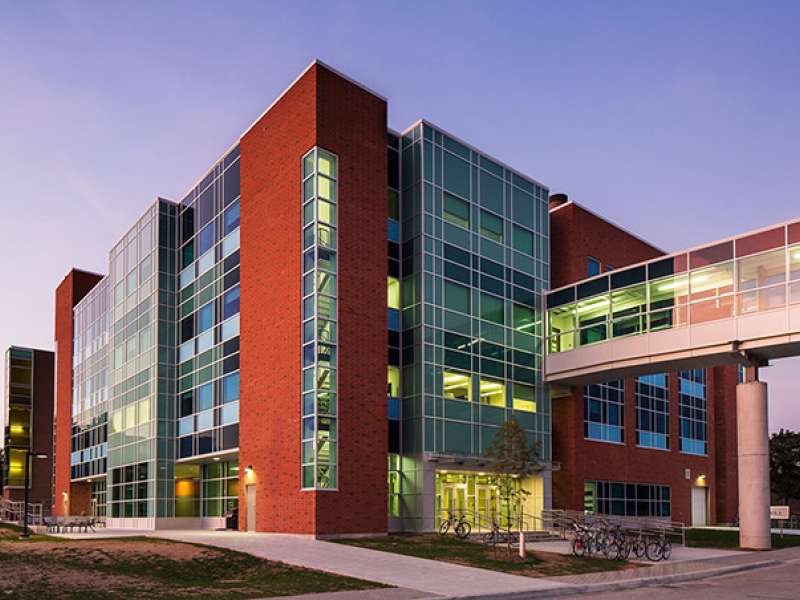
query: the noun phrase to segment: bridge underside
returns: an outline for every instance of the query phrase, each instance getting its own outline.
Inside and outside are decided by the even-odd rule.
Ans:
[[[746,357],[764,362],[774,359],[800,355],[800,306],[793,306],[786,309],[737,317],[675,329],[671,329],[609,340],[597,344],[579,347],[569,351],[547,355],[545,362],[546,381],[551,384],[573,386],[677,370],[697,368],[706,368],[737,363],[744,364]]]

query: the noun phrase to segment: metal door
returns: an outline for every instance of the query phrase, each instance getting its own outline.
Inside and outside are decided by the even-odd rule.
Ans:
[[[251,532],[256,532],[256,486],[252,484],[246,486],[246,502],[247,506],[246,519],[246,531]]]

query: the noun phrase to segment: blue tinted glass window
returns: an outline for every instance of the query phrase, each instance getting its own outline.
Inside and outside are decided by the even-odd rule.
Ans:
[[[622,380],[584,386],[584,434],[586,438],[600,441],[617,442],[622,442],[624,438],[624,384]]]
[[[399,420],[401,416],[400,399],[395,397],[388,397],[388,418],[392,420]]]
[[[223,235],[226,235],[236,229],[240,224],[240,205],[239,201],[237,201],[229,207],[224,213],[223,220]]]
[[[240,287],[238,286],[233,288],[224,294],[223,303],[223,318],[226,319],[240,312]]]
[[[389,218],[388,223],[388,237],[389,241],[400,243],[399,223]]]
[[[708,420],[706,390],[706,372],[702,369],[679,371],[679,404],[680,450],[685,453],[705,455],[707,451],[707,424]]]
[[[401,323],[400,310],[388,308],[388,329],[395,331],[399,331]]]
[[[600,261],[593,258],[589,257],[587,263],[587,273],[589,277],[591,277],[600,274],[601,270],[601,266]]]
[[[197,247],[198,245],[197,255],[200,256],[214,246],[214,225],[212,222],[199,232],[197,239]]]
[[[223,402],[227,403],[235,401],[239,399],[240,377],[239,372],[226,376],[223,380],[222,392],[223,394]]]
[[[204,332],[213,326],[214,317],[213,316],[213,303],[209,303],[198,310],[198,319],[197,324],[198,332]]]
[[[197,411],[203,411],[212,408],[214,403],[213,384],[209,383],[198,388],[197,403]]]
[[[639,446],[665,449],[669,449],[669,414],[668,379],[666,374],[656,374],[637,378],[635,384],[636,411],[637,425],[637,442]]]

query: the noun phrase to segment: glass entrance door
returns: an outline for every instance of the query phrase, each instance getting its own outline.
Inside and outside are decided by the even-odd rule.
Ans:
[[[467,512],[467,486],[463,483],[447,483],[442,485],[442,503],[440,509],[440,519],[447,519],[451,514],[457,517]]]
[[[498,520],[499,494],[496,486],[488,485],[476,485],[476,500],[478,517],[484,527],[490,527],[494,522]]]

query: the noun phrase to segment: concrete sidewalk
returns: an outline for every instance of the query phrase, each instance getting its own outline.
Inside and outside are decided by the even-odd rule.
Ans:
[[[295,565],[373,581],[395,586],[395,590],[368,590],[364,592],[348,592],[318,596],[327,600],[398,600],[439,597],[466,599],[472,598],[513,600],[604,592],[687,581],[730,574],[800,559],[800,547],[762,553],[688,548],[684,560],[673,560],[621,571],[605,572],[549,578],[532,578],[344,545],[314,539],[310,536],[225,532],[183,531],[160,531],[150,535],[173,540],[221,547]]]
[[[382,583],[410,590],[443,596],[458,597],[515,593],[529,593],[570,587],[569,583],[521,576],[384,552],[318,540],[311,537],[277,534],[197,531],[159,531],[150,534],[164,539],[217,546],[299,566]]]

